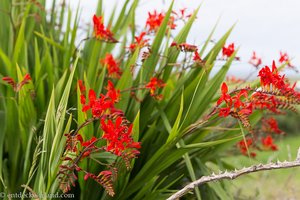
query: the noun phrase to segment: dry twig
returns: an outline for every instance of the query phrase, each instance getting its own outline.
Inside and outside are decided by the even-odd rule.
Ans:
[[[196,187],[205,183],[211,182],[212,181],[216,181],[224,179],[228,179],[232,180],[242,175],[249,174],[254,172],[261,171],[279,169],[298,167],[300,166],[300,148],[298,149],[297,158],[293,161],[284,161],[282,162],[278,161],[274,163],[262,164],[255,165],[245,168],[238,170],[227,172],[229,171],[222,172],[219,174],[213,174],[209,176],[203,176],[199,179],[195,181],[190,183],[180,190],[168,198],[167,200],[176,200],[183,196],[187,193],[192,190]]]

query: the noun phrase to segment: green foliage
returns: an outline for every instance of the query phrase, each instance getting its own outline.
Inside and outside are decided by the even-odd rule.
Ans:
[[[131,162],[132,169],[119,168],[118,178],[114,186],[116,195],[112,198],[96,183],[91,180],[85,181],[83,175],[78,174],[77,184],[71,191],[81,199],[164,199],[187,182],[194,180],[200,176],[208,173],[205,165],[207,161],[216,162],[225,150],[242,137],[240,130],[215,130],[207,128],[221,126],[224,120],[215,119],[210,122],[200,120],[210,111],[216,100],[216,95],[235,57],[236,51],[216,74],[211,73],[217,58],[231,32],[232,28],[209,50],[207,44],[211,40],[215,27],[199,54],[204,57],[205,65],[193,65],[188,69],[180,72],[172,65],[181,61],[180,51],[168,44],[172,40],[179,44],[185,42],[196,18],[199,8],[195,11],[175,37],[171,38],[168,27],[173,4],[171,4],[150,46],[151,54],[140,67],[136,66],[140,59],[141,49],[137,48],[132,54],[126,51],[129,41],[133,41],[137,32],[135,24],[135,10],[138,6],[139,0],[126,0],[120,13],[113,13],[108,19],[111,29],[119,43],[110,43],[93,38],[87,39],[77,47],[77,39],[80,19],[78,9],[75,14],[64,5],[58,9],[54,0],[51,13],[47,14],[44,9],[45,1],[21,1],[2,0],[0,7],[0,19],[1,23],[0,36],[3,40],[0,44],[0,77],[9,76],[20,82],[27,72],[31,75],[32,81],[17,92],[2,81],[0,87],[0,191],[11,193],[26,191],[20,185],[25,184],[37,194],[62,192],[59,188],[59,181],[57,177],[65,148],[66,138],[64,134],[74,131],[86,120],[86,114],[81,111],[80,92],[76,85],[78,79],[84,80],[87,89],[92,88],[99,94],[105,92],[108,78],[108,71],[99,61],[108,53],[114,53],[120,61],[120,65],[123,73],[120,79],[114,81],[116,88],[122,90],[122,98],[116,107],[123,111],[128,119],[133,123],[133,137],[135,141],[141,141],[142,148],[139,157]],[[145,90],[135,92],[137,100],[130,95],[131,88],[137,88],[147,83],[154,74],[158,76],[168,85],[159,91],[165,97],[159,102]],[[206,185],[195,191],[198,200],[217,196],[221,198],[229,196],[221,185]],[[99,129],[99,123],[91,123],[80,131],[85,141],[94,136],[100,137],[102,133]],[[116,156],[104,152],[91,155],[96,159],[112,162],[118,161]],[[81,166],[96,172],[104,169],[91,162],[82,162]],[[105,14],[100,0],[97,9],[97,15]],[[137,68],[136,74],[132,73],[132,67]],[[159,55],[165,55],[162,59]],[[66,29],[62,28],[64,23]]]

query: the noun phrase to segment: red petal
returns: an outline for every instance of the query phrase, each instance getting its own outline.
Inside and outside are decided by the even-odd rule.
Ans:
[[[223,94],[226,94],[228,91],[228,87],[224,81],[221,87],[221,90]]]

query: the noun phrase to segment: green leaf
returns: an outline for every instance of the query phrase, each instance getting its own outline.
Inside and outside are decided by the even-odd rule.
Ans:
[[[177,118],[174,124],[169,136],[167,140],[167,144],[168,143],[173,140],[178,136],[179,129],[179,125],[181,118],[183,110],[183,95],[182,93],[180,107],[177,117]]]
[[[131,73],[131,69],[133,65],[134,66],[138,58],[139,53],[139,49],[137,48],[132,56],[126,65],[125,70],[122,75],[116,86],[116,88],[122,91],[122,90],[129,89],[132,87],[133,82],[133,78]],[[120,101],[117,105],[117,108],[122,109],[120,110],[126,111],[130,98],[130,91],[124,91],[126,92],[122,93],[122,97]]]
[[[240,135],[232,138],[218,140],[214,141],[199,143],[191,144],[182,146],[181,148],[190,149],[201,148],[205,148],[221,144],[226,143],[232,141],[236,141],[241,139],[243,137]]]
[[[48,37],[47,37],[43,34],[36,31],[34,31],[34,34],[41,38],[46,42],[47,42],[52,45],[60,49],[60,50],[64,50],[64,47],[56,42],[52,39]]]

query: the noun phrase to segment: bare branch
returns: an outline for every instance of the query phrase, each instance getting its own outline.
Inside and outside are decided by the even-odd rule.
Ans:
[[[192,190],[196,187],[201,185],[212,181],[216,181],[224,179],[228,179],[232,180],[242,175],[249,174],[254,172],[261,171],[279,169],[298,167],[300,166],[300,149],[299,147],[297,157],[294,161],[288,162],[290,161],[286,161],[282,162],[278,161],[274,163],[262,164],[255,165],[245,168],[238,170],[228,172],[226,171],[216,175],[217,174],[213,174],[209,176],[203,176],[199,179],[195,181],[190,183],[180,190],[168,198],[167,200],[176,200],[183,196],[187,193]]]

